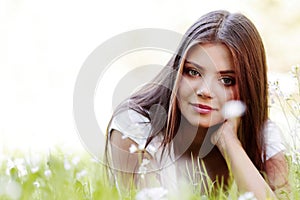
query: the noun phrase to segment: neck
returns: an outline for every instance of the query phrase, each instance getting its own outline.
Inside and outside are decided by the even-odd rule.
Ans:
[[[175,154],[178,156],[185,155],[183,156],[188,156],[190,157],[192,153],[194,157],[198,156],[200,148],[202,145],[204,141],[208,128],[198,127],[192,126],[185,118],[181,118],[180,126],[177,133],[175,138],[174,139]]]
[[[223,157],[217,147],[211,144],[210,140],[211,134],[217,130],[220,125],[216,125],[212,127],[208,128],[199,127],[195,127],[190,124],[184,119],[182,119],[180,125],[178,132],[174,139],[174,153],[180,164],[184,164],[186,167],[186,163],[190,163],[188,165],[189,169],[195,169],[191,164],[197,162],[199,158],[204,162],[205,170],[202,169],[202,164],[200,167],[202,172],[207,172],[207,174],[214,182],[217,178],[220,184],[224,176],[225,185],[227,183],[228,171],[226,163]],[[192,160],[195,162],[186,162]]]

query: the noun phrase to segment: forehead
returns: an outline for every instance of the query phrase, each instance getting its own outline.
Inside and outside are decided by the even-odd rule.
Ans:
[[[233,60],[231,53],[225,44],[221,43],[207,43],[203,44],[196,44],[189,49],[187,53],[186,60],[197,64],[204,68],[213,67],[217,69],[228,70],[232,70],[234,69]]]

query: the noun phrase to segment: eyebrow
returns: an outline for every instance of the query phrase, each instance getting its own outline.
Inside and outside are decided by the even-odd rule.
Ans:
[[[202,66],[198,65],[198,64],[188,60],[187,59],[185,63],[188,63],[193,65],[201,70],[202,70],[206,69]],[[223,74],[235,74],[235,71],[233,70],[221,70],[223,71],[219,71],[218,73]]]

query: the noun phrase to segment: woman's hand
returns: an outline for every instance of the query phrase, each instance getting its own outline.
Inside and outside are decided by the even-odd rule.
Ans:
[[[240,122],[240,118],[230,118],[232,119],[225,120],[225,122],[221,125],[219,129],[212,134],[211,138],[211,142],[218,147],[223,156],[226,154],[226,147],[228,143],[229,139],[231,143],[232,142],[235,142],[241,145],[237,135],[238,127]]]

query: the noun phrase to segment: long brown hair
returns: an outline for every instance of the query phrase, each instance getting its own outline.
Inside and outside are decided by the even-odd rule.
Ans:
[[[181,114],[177,105],[176,96],[185,55],[192,45],[196,43],[221,43],[225,44],[232,54],[234,65],[237,75],[237,80],[239,84],[240,100],[246,104],[247,108],[245,115],[242,118],[238,133],[238,136],[246,152],[258,170],[264,171],[265,149],[263,130],[264,125],[268,117],[267,102],[267,88],[266,61],[265,52],[261,37],[254,25],[248,18],[241,14],[237,13],[230,13],[226,11],[221,10],[211,12],[203,16],[198,20],[188,29],[183,38],[176,53],[153,81],[152,84],[147,85],[139,91],[134,94],[121,104],[115,111],[113,117],[123,110],[132,109],[136,111],[149,119],[152,127],[152,131],[147,139],[146,146],[150,143],[152,139],[162,132],[163,136],[162,146],[167,147],[176,135],[180,122]],[[161,109],[151,109],[153,105],[160,105],[155,108],[162,108],[168,113],[164,121],[162,117]]]

